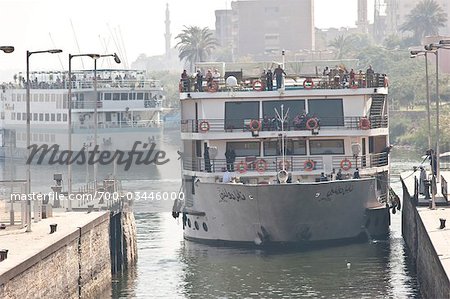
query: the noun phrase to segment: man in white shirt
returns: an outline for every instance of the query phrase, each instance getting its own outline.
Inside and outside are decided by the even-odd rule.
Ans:
[[[223,175],[223,177],[222,182],[224,183],[228,183],[230,182],[232,177],[230,172],[227,170],[226,170]]]

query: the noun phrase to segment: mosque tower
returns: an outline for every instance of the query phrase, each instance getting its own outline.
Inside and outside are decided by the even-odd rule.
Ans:
[[[361,33],[368,33],[368,17],[367,4],[367,0],[358,0],[358,15],[356,24],[358,28]]]
[[[170,17],[169,6],[167,2],[166,5],[166,10],[165,29],[165,54],[167,58],[170,58],[171,42],[170,23]]]

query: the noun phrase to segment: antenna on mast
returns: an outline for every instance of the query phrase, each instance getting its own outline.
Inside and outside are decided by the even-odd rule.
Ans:
[[[73,23],[71,19],[70,20],[71,25],[75,40],[78,51],[78,52],[82,53],[81,52],[77,38],[76,33],[74,29]],[[84,70],[84,66],[83,57],[79,57],[81,58],[82,67]]]
[[[49,36],[52,43],[54,49],[58,48],[55,45],[54,41],[50,32],[49,31]],[[57,54],[61,67],[61,68],[64,72],[64,67],[59,54],[58,56]]]
[[[120,24],[118,27],[120,39],[123,50],[124,54],[123,52],[124,55],[120,56],[124,58],[125,62],[125,68],[128,68],[128,57],[126,51],[125,45],[123,40],[123,36],[122,34]]]
[[[274,108],[277,118],[277,122],[278,120],[281,124],[281,131],[282,151],[282,171],[285,172],[286,172],[285,153],[285,139],[284,124],[288,117],[289,111],[289,107],[287,110],[285,115],[284,110],[284,106],[283,104],[280,106],[281,110],[281,115],[276,108]]]

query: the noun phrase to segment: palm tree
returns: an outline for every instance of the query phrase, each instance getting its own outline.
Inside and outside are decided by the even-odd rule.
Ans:
[[[180,60],[184,60],[189,66],[191,72],[196,62],[204,62],[216,47],[218,43],[217,39],[214,37],[212,32],[207,27],[203,28],[196,26],[185,26],[182,32],[175,37],[180,40],[176,46],[179,51],[179,56]]]
[[[447,15],[439,5],[433,0],[423,0],[422,2],[418,3],[416,7],[412,9],[410,13],[406,17],[406,22],[401,25],[400,29],[402,32],[409,31],[413,32],[413,37],[416,42],[420,42],[423,37],[430,35],[438,35],[440,27],[445,27],[447,20]]]
[[[337,51],[335,57],[337,59],[342,59],[344,55],[344,54],[348,54],[348,52],[350,52],[353,39],[353,37],[352,36],[348,36],[344,37],[345,36],[341,35],[337,37],[329,44],[329,46],[334,47]]]

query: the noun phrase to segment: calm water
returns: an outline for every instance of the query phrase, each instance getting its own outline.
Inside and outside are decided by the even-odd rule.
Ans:
[[[415,273],[409,261],[401,234],[401,217],[399,213],[393,215],[389,241],[379,241],[307,251],[267,251],[255,249],[227,248],[202,245],[183,240],[181,221],[173,219],[170,213],[172,201],[140,201],[135,203],[135,212],[138,234],[138,262],[135,268],[114,278],[111,290],[104,295],[105,298],[420,298]],[[165,134],[162,146],[167,152],[171,161],[162,167],[132,169],[128,172],[119,174],[124,178],[123,185],[125,190],[145,192],[178,192],[181,184],[179,176],[180,163],[177,159],[178,133],[173,132]],[[34,166],[32,172],[33,190],[45,192],[52,183],[54,172],[66,173],[66,167]],[[401,188],[398,178],[398,172],[418,164],[416,160],[408,158],[408,152],[393,151],[392,184],[397,193],[401,196]],[[74,179],[82,183],[86,177],[86,168],[75,168]],[[14,165],[15,177],[23,178],[24,169],[23,165]],[[3,179],[10,179],[11,168],[7,162],[3,167]],[[101,174],[109,174],[113,169],[100,169]],[[351,268],[347,269],[347,261],[351,262]]]

